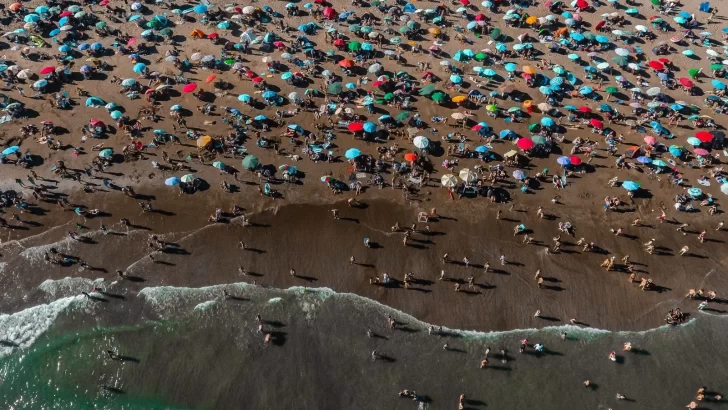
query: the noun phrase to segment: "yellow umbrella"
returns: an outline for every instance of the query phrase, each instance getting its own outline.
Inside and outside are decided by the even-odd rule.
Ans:
[[[452,98],[452,102],[459,103],[465,101],[467,98],[468,97],[464,95],[460,95]]]
[[[534,73],[535,75],[536,71],[533,67],[528,66],[524,66],[522,70],[524,73],[533,75]]]
[[[197,146],[200,147],[204,147],[210,143],[211,143],[212,139],[210,136],[205,135],[205,136],[200,137],[197,141]]]
[[[432,27],[428,29],[428,32],[431,34],[437,35],[441,34],[441,30],[439,28],[435,27]]]
[[[526,109],[532,106],[533,101],[531,100],[526,100],[523,102],[523,106],[525,110]]]
[[[498,110],[498,109],[497,105],[491,104],[487,106],[486,107],[487,111],[492,112],[494,112]]]
[[[538,20],[539,19],[535,16],[530,16],[526,19],[526,23],[529,24],[533,24],[537,22]]]

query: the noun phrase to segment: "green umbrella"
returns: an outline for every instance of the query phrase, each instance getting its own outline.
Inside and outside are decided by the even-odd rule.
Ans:
[[[359,25],[352,25],[349,27],[349,31],[355,33],[361,31],[361,26]]]
[[[514,112],[519,112],[520,110],[520,108],[518,107],[512,107],[508,109],[508,111],[509,113]]]
[[[528,126],[528,130],[531,132],[535,132],[538,128],[539,129],[540,124],[538,123],[533,123]]]
[[[661,5],[661,0],[651,0],[651,2],[653,5],[657,5],[657,6]]]
[[[498,40],[502,33],[501,29],[497,28],[496,28],[491,31],[490,36],[493,40]]]
[[[402,112],[398,114],[396,118],[399,121],[403,121],[409,118],[410,117],[410,113],[408,112]]]
[[[627,65],[629,60],[628,59],[626,56],[616,56],[612,58],[612,61],[619,66],[625,66]]]
[[[615,87],[607,87],[604,91],[610,94],[613,94],[618,92],[618,89]]]
[[[383,96],[384,99],[386,101],[392,100],[394,98],[394,94],[392,93],[388,93]]]
[[[389,40],[390,44],[400,44],[401,42],[401,38],[399,37],[394,37]]]
[[[359,51],[361,48],[361,43],[357,41],[351,41],[348,45],[348,49],[353,52]]]
[[[247,169],[254,169],[259,163],[259,161],[257,157],[253,155],[247,155],[242,161],[242,165]]]
[[[486,57],[486,54],[481,52],[475,54],[474,59],[479,62],[484,61]]]
[[[168,36],[172,34],[173,30],[170,28],[165,28],[159,31],[159,33],[160,35],[164,36]]]
[[[438,91],[431,96],[432,100],[439,103],[444,101],[447,97],[448,96],[444,93],[440,91]]]
[[[342,84],[339,82],[335,82],[330,85],[328,89],[330,94],[337,94],[337,95],[341,93],[343,88]]]
[[[696,78],[696,77],[700,71],[699,69],[693,68],[688,70],[688,73],[691,78]]]
[[[540,145],[544,145],[546,142],[546,138],[542,136],[534,136],[530,138],[535,144]]]
[[[370,3],[372,7],[377,7],[382,4],[380,1],[374,0],[376,1],[374,1]]]
[[[101,29],[105,28],[107,25],[107,23],[103,21],[100,21],[95,24],[96,28]]]
[[[435,85],[433,84],[429,84],[419,90],[419,95],[421,96],[425,96],[430,94],[434,92],[435,90]]]
[[[231,65],[235,64],[235,60],[233,59],[227,59],[223,61],[225,62],[224,63],[229,66],[233,66]]]
[[[708,67],[712,70],[719,70],[723,68],[723,65],[721,64],[713,64]]]
[[[585,38],[585,39],[590,40],[594,40],[596,39],[596,35],[594,33],[588,32],[586,32],[584,33],[583,34]]]
[[[403,34],[407,33],[408,32],[412,29],[406,26],[402,26],[398,31]]]

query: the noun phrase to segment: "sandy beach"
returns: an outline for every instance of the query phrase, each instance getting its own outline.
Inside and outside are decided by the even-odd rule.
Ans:
[[[406,38],[407,19],[376,4],[297,4],[298,16],[284,3],[231,5],[106,2],[102,4],[59,4],[63,17],[35,1],[4,6],[2,18],[3,113],[16,116],[1,124],[3,227],[0,233],[0,346],[1,402],[27,408],[239,408],[371,408],[667,408],[699,401],[702,409],[720,408],[728,387],[718,377],[727,366],[719,349],[728,310],[723,199],[723,107],[708,107],[709,95],[720,100],[725,68],[712,68],[724,55],[722,14],[699,11],[697,2],[682,5],[621,3],[555,6],[416,3],[398,5],[419,33]],[[361,55],[352,42],[371,44],[374,58],[357,60],[347,73],[339,61]],[[347,18],[314,20],[330,6],[337,13],[357,10]],[[307,97],[313,88],[310,109],[297,110],[291,92]],[[142,85],[134,99],[116,80],[132,79]],[[583,43],[574,34],[608,35],[609,43]],[[96,49],[100,68],[84,79],[85,66]],[[382,43],[352,26],[365,25],[382,34]],[[554,16],[555,23],[526,23],[526,16]],[[71,57],[64,68],[38,53]],[[372,122],[377,132],[350,131],[351,125]],[[666,316],[678,308],[682,314],[677,326],[666,325]],[[302,35],[319,57],[295,48]],[[281,104],[264,104],[266,91],[281,95]],[[328,27],[338,29],[343,46],[332,45]],[[561,50],[548,50],[560,38],[544,38],[563,29]],[[668,68],[658,71],[647,62],[669,58]],[[519,27],[503,18],[507,13],[524,17]],[[417,390],[416,400],[396,396],[404,389]],[[612,59],[616,55],[640,66],[637,71]],[[211,56],[219,67],[211,69],[197,56]],[[295,65],[307,57],[316,61],[309,70]],[[428,147],[418,149],[413,136],[425,137]],[[193,29],[220,38],[192,38]],[[427,8],[442,14],[442,23],[434,22]],[[708,391],[700,401],[694,392],[705,384]],[[144,38],[151,21],[156,41]],[[660,86],[660,101],[645,92]],[[488,56],[480,62],[463,50]],[[281,77],[295,72],[300,84]],[[517,350],[523,339],[529,339],[522,356]],[[493,182],[492,166],[504,171]],[[53,101],[69,98],[67,110]],[[610,69],[587,69],[607,61]],[[668,54],[654,54],[664,41]],[[299,28],[316,21],[320,29]],[[643,25],[651,35],[636,35]],[[248,19],[253,27],[244,41]]]

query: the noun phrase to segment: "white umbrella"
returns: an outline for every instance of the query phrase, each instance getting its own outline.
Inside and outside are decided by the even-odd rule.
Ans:
[[[615,48],[615,53],[619,56],[627,56],[630,54],[629,51],[623,48],[617,48],[616,50]]]
[[[539,103],[537,106],[537,108],[543,112],[547,112],[552,110],[553,108],[552,106],[547,103]]]
[[[459,177],[464,181],[468,183],[471,183],[476,181],[477,179],[477,175],[473,172],[466,168],[459,171]]]
[[[727,195],[728,195],[728,183],[725,183],[721,185],[721,192],[722,192]]]
[[[454,187],[457,185],[458,181],[457,177],[453,175],[449,174],[448,174],[441,176],[441,182],[443,186],[448,187]]]
[[[71,25],[65,25],[60,28],[61,31],[68,31],[73,29],[74,27]]]
[[[451,114],[451,117],[456,120],[462,120],[466,118],[466,116],[462,113],[455,113]]]
[[[253,6],[247,6],[243,8],[243,14],[249,15],[254,13],[255,9]]]
[[[642,25],[636,25],[635,28],[638,31],[643,32],[647,32],[649,31],[647,27]]]
[[[194,61],[198,61],[198,60],[202,59],[203,55],[202,53],[198,52],[195,53],[191,55],[190,60]]]
[[[29,69],[23,69],[25,70],[21,70],[17,75],[18,78],[26,80],[30,78],[33,74],[31,70]]]
[[[659,87],[655,87],[648,89],[646,92],[647,95],[653,97],[653,96],[657,96],[661,91]]]
[[[719,55],[719,53],[714,50],[710,49],[706,49],[706,54],[710,55],[708,56],[718,57]]]
[[[634,63],[630,63],[629,62],[628,67],[633,70],[638,70],[640,69],[639,65],[638,65]]]
[[[429,139],[423,136],[418,136],[414,138],[413,143],[416,148],[420,149],[424,149],[428,147],[429,145]]]
[[[206,55],[200,60],[203,62],[207,62],[212,61],[216,58],[212,55]]]
[[[374,31],[373,31],[367,34],[370,39],[376,39],[379,35],[379,33]]]

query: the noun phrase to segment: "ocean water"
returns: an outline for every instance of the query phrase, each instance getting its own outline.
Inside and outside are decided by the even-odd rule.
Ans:
[[[218,408],[373,409],[457,408],[457,397],[464,392],[469,399],[468,408],[606,409],[611,408],[657,409],[681,407],[690,402],[699,386],[706,385],[711,392],[728,394],[728,356],[722,353],[728,323],[725,317],[699,312],[687,324],[677,327],[664,326],[641,332],[614,332],[571,326],[492,332],[444,329],[441,335],[429,335],[429,324],[368,299],[351,294],[340,294],[330,290],[295,287],[282,290],[240,283],[199,288],[149,287],[124,301],[93,293],[94,300],[77,295],[96,279],[70,278],[44,282],[39,288],[53,301],[10,315],[0,316],[0,407],[11,409],[206,409]],[[517,351],[522,339],[546,345],[542,355],[529,348],[525,354]],[[415,390],[422,398],[421,403],[401,398],[396,394],[403,389]],[[266,344],[255,319],[260,313],[265,331],[274,337]],[[389,314],[403,325],[397,330],[387,329],[386,318]],[[728,404],[706,401],[701,408],[725,408]],[[479,368],[487,347],[490,351],[488,367]],[[114,350],[125,359],[112,361],[105,351]],[[618,352],[616,363],[607,359],[610,350]],[[629,353],[621,350],[626,341],[635,346]],[[371,351],[375,350],[385,359],[372,361]],[[587,378],[593,383],[590,389],[581,384]],[[229,292],[231,299],[222,298],[223,288]],[[616,400],[617,392],[629,400]]]

